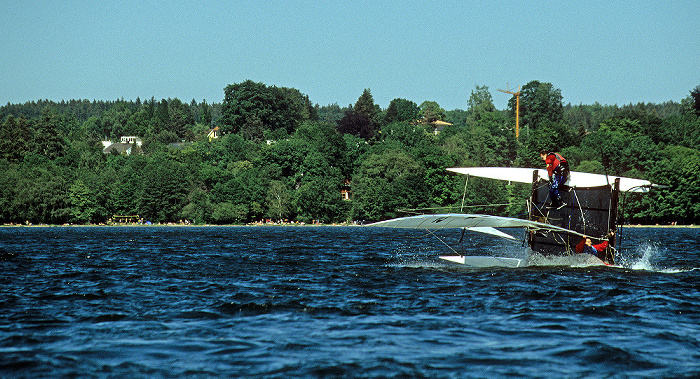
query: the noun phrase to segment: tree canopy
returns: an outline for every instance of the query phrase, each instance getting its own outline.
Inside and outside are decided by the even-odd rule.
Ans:
[[[465,192],[465,178],[448,174],[444,168],[456,166],[493,166],[542,167],[539,149],[557,150],[569,160],[572,170],[641,178],[670,187],[645,196],[624,194],[622,218],[626,222],[655,223],[697,223],[700,219],[700,86],[695,87],[684,100],[659,104],[589,105],[564,104],[561,91],[552,84],[533,80],[521,88],[520,118],[524,129],[518,141],[514,134],[515,99],[511,99],[507,110],[496,110],[488,86],[475,86],[465,103],[466,109],[445,110],[436,102],[428,100],[418,103],[402,98],[393,99],[385,110],[375,103],[370,90],[365,88],[354,105],[312,105],[308,96],[293,88],[270,86],[250,80],[226,86],[222,103],[164,99],[100,101],[75,100],[56,102],[46,100],[0,106],[0,176],[5,180],[0,190],[0,220],[4,223],[105,223],[116,215],[133,215],[150,222],[245,223],[268,219],[308,222],[339,222],[381,219],[401,215],[401,209],[458,210],[515,216],[525,212],[522,200],[528,196],[529,186],[471,178]],[[119,141],[122,136],[138,136],[144,144],[132,153],[103,153],[103,140]],[[430,123],[437,120],[451,123],[437,134]],[[341,192],[351,192],[350,200],[343,200]]]
[[[242,83],[229,85],[224,89],[225,95],[222,107],[221,129],[225,133],[237,133],[242,132],[253,139],[261,140],[267,135],[271,136],[291,133],[304,121],[317,119],[316,112],[307,95],[303,95],[297,89],[272,86],[271,87],[248,80]]]

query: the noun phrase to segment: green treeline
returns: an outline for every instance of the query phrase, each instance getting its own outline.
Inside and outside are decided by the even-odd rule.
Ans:
[[[470,177],[465,191],[465,177],[448,174],[444,168],[462,166],[544,167],[537,154],[542,148],[560,152],[569,160],[572,170],[641,178],[670,187],[647,195],[624,195],[622,221],[634,223],[697,223],[700,219],[700,85],[679,103],[614,105],[564,105],[560,91],[548,83],[533,81],[522,87],[520,99],[520,139],[515,138],[515,98],[511,99],[507,110],[496,110],[488,87],[476,86],[467,102],[467,109],[447,111],[431,100],[418,104],[403,98],[394,99],[385,110],[376,105],[368,88],[353,105],[313,105],[308,96],[293,88],[271,86],[250,81],[226,86],[223,103],[183,102],[177,99],[123,101],[43,101],[0,106],[0,221],[4,223],[105,223],[114,215],[137,215],[151,222],[176,222],[183,219],[194,223],[235,224],[269,219],[324,223],[383,219],[403,215],[403,209],[424,209],[434,212],[457,211],[515,216],[525,213],[529,186]],[[137,136],[144,142],[127,153],[103,153],[103,141],[119,142],[122,136]],[[215,127],[220,134],[216,139],[211,132]]]

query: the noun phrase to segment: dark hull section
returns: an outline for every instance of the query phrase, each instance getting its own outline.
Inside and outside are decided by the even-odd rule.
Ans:
[[[609,231],[615,231],[618,210],[619,188],[619,180],[604,186],[583,188],[568,188],[561,192],[565,206],[559,209],[552,208],[547,181],[540,180],[533,183],[531,200],[529,210],[529,220],[546,223],[578,232],[592,237],[594,244],[600,243]],[[528,237],[529,244],[532,249],[544,255],[574,254],[576,245],[580,242],[582,237],[552,232],[547,233],[530,233]],[[608,248],[606,263],[613,263],[613,249]],[[611,247],[615,246],[615,242],[613,238],[609,242]]]

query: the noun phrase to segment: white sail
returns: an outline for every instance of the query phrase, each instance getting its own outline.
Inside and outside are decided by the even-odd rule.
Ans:
[[[497,167],[463,167],[461,168],[447,168],[448,171],[466,175],[522,183],[532,183],[534,172],[537,171],[537,180],[541,179],[548,180],[548,174],[545,169],[523,168]],[[620,178],[620,191],[625,192],[639,192],[646,193],[654,185],[650,182],[646,180],[622,177],[571,171],[568,180],[565,184],[570,187],[595,187],[613,184],[616,179]]]

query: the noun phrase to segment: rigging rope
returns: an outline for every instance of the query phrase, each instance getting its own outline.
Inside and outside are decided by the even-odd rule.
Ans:
[[[575,190],[573,190],[574,194],[574,197],[577,202],[579,207],[579,211],[580,211],[583,224],[583,234],[586,234],[586,229],[587,227],[586,222],[583,211],[582,206],[580,202],[579,198]]]
[[[461,212],[463,211],[466,194],[467,185],[468,183],[469,175],[466,175],[465,184],[463,192],[462,201],[460,211]]]
[[[423,208],[403,209],[399,209],[398,212],[409,213],[422,214],[419,212],[424,211],[440,210],[442,209],[447,210],[452,209],[456,209],[458,206],[443,206],[441,207],[427,207]],[[518,204],[512,202],[510,203],[500,203],[490,204],[474,205],[470,205],[460,206],[460,212],[464,210],[461,208],[470,208],[489,207],[508,206]]]
[[[428,232],[438,239],[441,242],[456,254],[463,256],[438,236],[431,230],[428,229]]]

